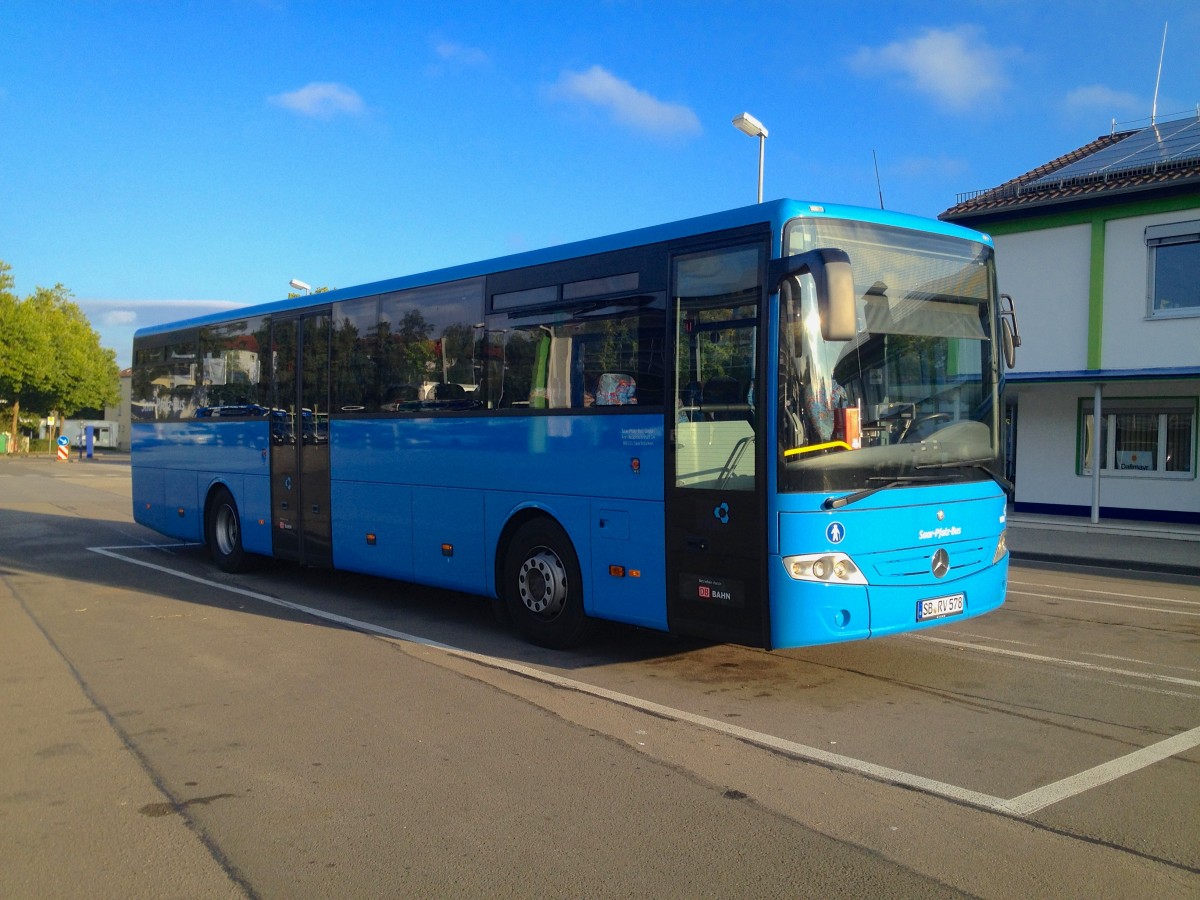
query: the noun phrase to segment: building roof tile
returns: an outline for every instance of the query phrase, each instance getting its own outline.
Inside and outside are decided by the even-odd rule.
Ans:
[[[1139,128],[1102,135],[1089,143],[993,188],[959,195],[957,204],[941,213],[939,218],[950,221],[982,217],[1000,216],[1037,207],[1061,206],[1095,198],[1099,195],[1116,195],[1160,190],[1194,184],[1200,190],[1200,158],[1164,162],[1113,172],[1103,172],[1091,175],[1066,177],[1057,181],[1046,177],[1138,133]]]

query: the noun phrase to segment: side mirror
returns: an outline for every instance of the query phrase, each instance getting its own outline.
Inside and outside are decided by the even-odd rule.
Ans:
[[[815,283],[823,338],[828,341],[843,341],[853,339],[856,333],[856,302],[853,278],[849,257],[844,251],[830,248],[819,248],[805,253],[772,261],[769,273],[771,293],[777,292],[785,279],[811,274]]]
[[[1000,326],[1001,332],[1001,344],[1004,360],[1007,368],[1012,369],[1015,365],[1015,348],[1017,339],[1013,332],[1012,327],[1008,319],[1006,318],[1001,320]]]
[[[1002,349],[1006,365],[1011,370],[1015,365],[1015,348],[1021,346],[1021,340],[1017,326],[1014,300],[1007,294],[1001,294],[998,312],[1000,321]]]

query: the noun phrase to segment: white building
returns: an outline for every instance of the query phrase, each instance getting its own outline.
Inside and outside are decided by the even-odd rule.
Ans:
[[[1022,341],[1005,395],[1010,421],[1010,471],[1015,481],[1015,511],[1200,524],[1197,423],[1200,392],[1200,114],[1108,135],[995,188],[965,196],[940,218],[990,233],[995,240],[999,288],[1015,300]],[[1097,440],[1093,422],[1097,406],[1101,427]]]

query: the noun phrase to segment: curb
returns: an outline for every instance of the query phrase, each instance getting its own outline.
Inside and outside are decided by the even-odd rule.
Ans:
[[[1200,568],[1181,564],[1115,559],[1097,559],[1093,557],[1088,557],[1010,550],[1010,557],[1012,561],[1035,563],[1045,565],[1059,565],[1121,572],[1125,573],[1132,572],[1154,573],[1196,579],[1200,578]]]

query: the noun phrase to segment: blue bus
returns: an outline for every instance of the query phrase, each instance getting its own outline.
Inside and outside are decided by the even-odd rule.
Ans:
[[[1010,301],[997,295],[991,238],[950,224],[877,210],[780,200],[641,230],[143,329],[134,336],[132,471],[135,521],[173,538],[205,542],[217,567],[235,573],[259,555],[472,593],[492,599],[528,640],[551,648],[578,645],[600,619],[772,649],[885,636],[962,620],[999,607],[1008,584],[1001,389],[1016,330]]]

